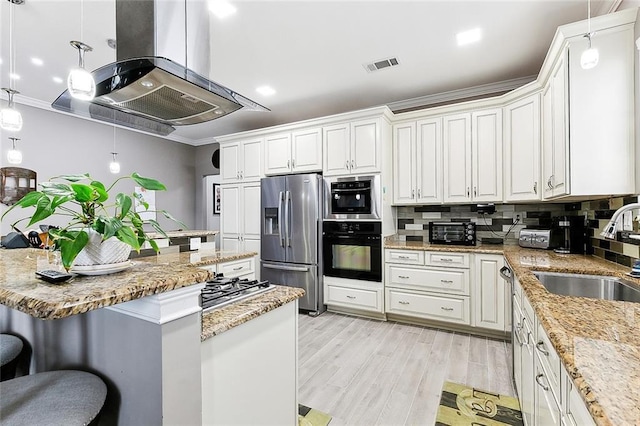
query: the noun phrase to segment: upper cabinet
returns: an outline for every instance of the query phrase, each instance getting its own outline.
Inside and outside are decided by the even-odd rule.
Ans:
[[[502,112],[500,108],[476,111],[468,113],[445,116],[443,120],[444,133],[444,202],[454,203],[461,202],[487,202],[502,201]]]
[[[232,183],[258,181],[263,176],[262,167],[262,138],[236,142],[225,144],[221,144],[220,151],[221,183]]]
[[[381,146],[382,124],[380,119],[371,119],[323,127],[323,171],[325,176],[331,176],[381,172]]]
[[[540,174],[540,93],[535,93],[516,101],[504,107],[504,187],[505,191],[504,198],[506,202],[529,201],[537,201],[541,199]]]
[[[319,128],[313,128],[267,136],[265,139],[265,175],[277,175],[281,174],[313,172],[322,170],[322,130]]]

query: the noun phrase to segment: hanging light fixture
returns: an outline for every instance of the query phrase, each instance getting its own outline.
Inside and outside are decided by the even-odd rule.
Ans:
[[[112,174],[116,174],[120,173],[120,165],[117,159],[116,145],[116,128],[114,125],[113,130],[113,152],[111,152],[112,156],[112,160],[109,165],[109,170]]]
[[[84,58],[85,53],[93,50],[92,47],[80,41],[71,40],[70,45],[78,50],[79,58],[79,64],[77,68],[72,69],[68,76],[67,83],[68,91],[73,98],[86,101],[92,100],[95,96],[96,87],[92,74],[85,69]],[[80,5],[80,36],[83,37],[83,26],[84,2],[81,0]]]
[[[23,123],[22,117],[20,112],[14,108],[13,96],[19,93],[18,91],[13,89],[13,82],[15,74],[15,50],[13,37],[14,25],[14,7],[16,4],[20,5],[24,1],[14,0],[8,0],[11,2],[10,9],[10,33],[9,48],[10,46],[9,59],[10,63],[9,70],[10,74],[9,83],[9,88],[1,88],[8,93],[8,105],[6,108],[0,109],[0,128],[9,131],[21,131]]]
[[[96,87],[93,77],[84,67],[84,53],[93,50],[91,46],[79,41],[70,41],[71,46],[78,49],[79,57],[79,64],[78,68],[74,68],[69,74],[67,81],[67,85],[70,95],[76,99],[88,101],[91,100],[95,97]]]
[[[18,138],[12,137],[8,138],[12,141],[12,149],[10,149],[7,153],[7,159],[8,163],[13,164],[21,164],[22,162],[22,155],[21,151],[17,150],[16,147],[16,141],[21,140]]]
[[[595,33],[591,33],[591,17],[590,0],[587,0],[588,4],[588,32],[584,35],[588,40],[588,48],[582,53],[580,62],[583,69],[589,69],[594,68],[598,64],[599,58],[599,53],[597,49],[592,47],[592,37]]]

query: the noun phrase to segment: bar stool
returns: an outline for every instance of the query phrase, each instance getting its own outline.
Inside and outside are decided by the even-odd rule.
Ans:
[[[5,380],[12,379],[15,377],[17,362],[18,364],[18,358],[23,348],[23,343],[21,339],[15,336],[7,334],[0,334],[0,380]]]
[[[87,372],[71,370],[60,370],[34,374],[0,382],[0,421],[3,426],[9,426],[28,425],[32,426],[43,425],[63,425],[67,426],[78,425],[87,425],[96,420],[106,399],[107,389],[105,384],[99,377]]]

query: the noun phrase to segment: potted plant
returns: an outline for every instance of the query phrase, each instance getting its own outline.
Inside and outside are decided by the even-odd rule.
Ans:
[[[148,219],[143,220],[133,207],[136,200],[148,210],[149,206],[140,194],[129,195],[121,192],[111,199],[109,193],[120,180],[130,179],[145,190],[166,190],[165,186],[155,179],[143,177],[136,173],[118,178],[108,187],[96,180],[87,173],[80,175],[66,175],[58,176],[40,184],[41,190],[28,193],[3,214],[2,218],[17,206],[24,208],[35,207],[34,213],[30,216],[16,221],[12,226],[29,219],[28,227],[54,215],[69,217],[69,221],[64,227],[48,230],[56,249],[60,251],[63,266],[69,271],[79,254],[91,256],[91,249],[99,251],[106,244],[124,246],[125,250],[120,250],[120,262],[127,260],[131,249],[139,251],[144,243],[148,242],[155,251],[159,251],[157,244],[145,232],[144,225],[148,224],[156,231],[166,237],[165,233],[156,220]],[[166,217],[185,227],[183,223],[177,220],[164,210],[158,210]],[[114,261],[102,262],[97,261],[93,263],[110,263]]]

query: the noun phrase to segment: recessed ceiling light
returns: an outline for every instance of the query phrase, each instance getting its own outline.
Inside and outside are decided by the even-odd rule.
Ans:
[[[53,82],[57,83],[58,84],[64,83],[63,82],[64,80],[62,78],[55,76],[53,77],[52,78]]]
[[[10,79],[16,80],[20,80],[20,75],[14,73],[10,73],[9,75]]]
[[[44,63],[42,59],[36,57],[32,57],[31,60],[32,64],[36,65],[37,66],[42,66]]]
[[[477,42],[482,38],[482,31],[479,27],[474,29],[458,33],[456,36],[457,38],[457,42],[458,46],[461,46]]]
[[[272,87],[265,85],[257,88],[256,87],[256,91],[260,94],[264,96],[270,96],[275,94],[277,92]]]
[[[148,88],[150,88],[154,86],[153,82],[148,80],[142,80],[140,84],[145,87]]]
[[[220,19],[226,18],[236,13],[237,9],[232,4],[225,0],[209,0],[209,11],[213,14]]]

